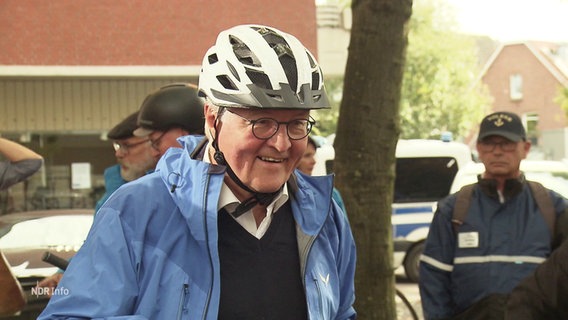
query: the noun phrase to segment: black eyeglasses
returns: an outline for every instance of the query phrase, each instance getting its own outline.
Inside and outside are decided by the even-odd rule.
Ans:
[[[147,139],[138,142],[129,144],[127,143],[113,142],[113,147],[116,152],[120,151],[125,154],[128,154],[131,149],[137,146],[147,142],[151,140]]]
[[[288,137],[292,140],[299,140],[305,138],[311,131],[316,122],[313,118],[305,119],[296,119],[286,122],[280,122],[271,118],[261,118],[253,120],[244,117],[234,112],[227,108],[227,111],[239,117],[252,125],[252,132],[255,137],[262,140],[267,140],[274,136],[278,132],[280,125],[286,125],[287,133]]]
[[[159,150],[159,146],[163,137],[168,131],[164,131],[158,138],[153,140],[151,139],[148,140],[152,143],[151,144],[152,148]]]
[[[498,145],[502,151],[506,152],[510,152],[515,150],[518,142],[507,140],[496,141],[490,140],[483,140],[479,142],[479,148],[481,152],[493,152]]]

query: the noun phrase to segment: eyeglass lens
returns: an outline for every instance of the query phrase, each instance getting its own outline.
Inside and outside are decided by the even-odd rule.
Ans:
[[[516,146],[517,146],[517,142],[505,140],[503,141],[494,141],[488,140],[490,141],[481,141],[480,145],[483,152],[490,152],[494,150],[498,145],[502,151],[506,151],[507,152],[515,150]]]
[[[305,119],[298,119],[287,122],[279,122],[274,119],[268,118],[263,118],[255,120],[251,120],[253,133],[257,138],[262,139],[268,139],[275,135],[279,129],[280,125],[286,125],[287,133],[289,138],[293,140],[299,140],[307,136],[310,132],[312,127],[312,123]]]

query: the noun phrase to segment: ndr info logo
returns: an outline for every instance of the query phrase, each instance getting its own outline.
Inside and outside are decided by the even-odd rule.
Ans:
[[[40,287],[36,285],[36,286],[31,288],[31,294],[37,296],[46,296],[65,295],[69,295],[69,289],[64,287],[59,287],[55,288],[51,287]]]

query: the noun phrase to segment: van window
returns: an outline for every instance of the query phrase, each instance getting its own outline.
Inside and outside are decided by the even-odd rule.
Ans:
[[[396,165],[396,174],[394,200],[395,203],[421,202],[436,201],[448,195],[454,178],[458,170],[457,162],[454,158],[448,157],[421,157],[417,158],[397,158]]]

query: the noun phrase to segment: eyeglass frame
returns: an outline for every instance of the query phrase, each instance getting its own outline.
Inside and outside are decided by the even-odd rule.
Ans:
[[[519,142],[523,142],[526,140],[517,141],[517,142],[506,139],[504,140],[498,141],[498,142],[490,140],[484,140],[478,141],[478,142],[480,146],[480,151],[485,153],[492,152],[494,151],[497,146],[504,152],[511,152],[515,150]]]
[[[159,147],[162,139],[166,133],[168,133],[169,130],[164,130],[166,131],[162,131],[162,133],[158,138],[153,140],[153,139],[150,138],[148,139],[151,143],[151,147],[155,149],[155,150],[159,150]]]
[[[113,141],[112,145],[115,151],[116,152],[121,151],[123,154],[128,155],[131,149],[132,148],[147,142],[151,140],[150,139],[146,139],[135,143],[127,144],[129,143],[121,143],[117,141]]]
[[[249,119],[242,116],[236,113],[228,108],[223,108],[228,112],[246,121],[252,126],[251,130],[253,135],[260,140],[268,140],[272,138],[279,131],[280,125],[286,125],[286,132],[289,139],[294,141],[303,139],[308,136],[311,132],[316,123],[316,121],[310,115],[308,119],[294,119],[290,121],[284,122],[278,121],[272,118],[264,117],[256,119]],[[270,136],[266,137],[259,137],[255,131],[255,124],[262,120],[266,121],[270,121],[277,124],[275,129]],[[306,134],[299,138],[295,138],[290,135],[289,125],[295,121],[306,121]]]

